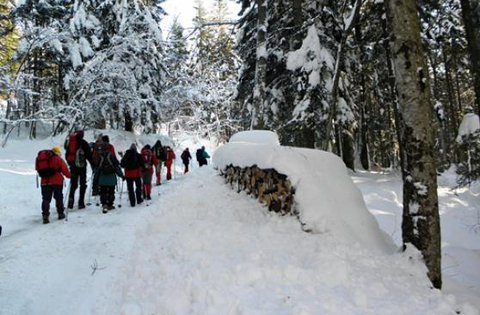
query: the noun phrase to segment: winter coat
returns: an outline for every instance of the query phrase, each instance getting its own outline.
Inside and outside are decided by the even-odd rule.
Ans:
[[[137,151],[133,149],[128,149],[125,153],[120,163],[121,167],[125,169],[125,178],[131,179],[140,178],[142,175],[142,169],[144,166],[143,158],[142,157]]]
[[[193,158],[192,157],[188,149],[185,149],[182,154],[181,157],[183,164],[187,165],[189,164],[189,160]]]
[[[166,159],[165,164],[168,168],[169,167],[172,165],[174,159],[176,159],[176,156],[173,150],[169,147],[166,150]]]
[[[49,177],[45,177],[41,178],[41,185],[58,185],[62,186],[64,180],[63,176],[68,177],[66,178],[71,178],[71,174],[68,167],[66,162],[59,156],[55,155],[51,158],[50,162],[53,168],[58,170],[56,173]]]
[[[115,173],[109,173],[107,174],[103,172],[101,168],[98,171],[98,185],[101,186],[115,186],[117,183],[117,176],[121,177],[122,178],[124,177],[123,173],[120,167],[120,163],[119,162],[115,156],[111,155],[112,159],[112,162],[115,169]]]
[[[101,158],[101,154],[98,152],[106,151],[110,152],[116,159],[116,154],[114,146],[112,144],[101,141],[97,141],[94,145],[92,152],[92,158],[93,164],[96,168],[100,162]]]
[[[145,174],[152,175],[156,166],[157,166],[159,162],[152,150],[145,148],[143,148],[141,152],[142,158],[142,160],[145,153],[146,155],[146,152],[150,151],[152,157],[151,160],[152,165],[149,166],[151,167],[147,167],[147,166],[144,159],[144,165],[142,168],[142,174]]]
[[[152,146],[152,151],[159,162],[162,162],[166,160],[165,152],[165,148],[162,145],[160,141],[161,140],[157,140],[153,147]]]

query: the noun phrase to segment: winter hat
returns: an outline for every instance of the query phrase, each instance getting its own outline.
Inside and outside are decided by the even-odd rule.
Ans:
[[[130,149],[135,150],[137,149],[136,144],[134,143],[132,143],[130,147]]]
[[[147,146],[146,144],[144,148],[149,149],[150,151],[151,147],[148,143]]]
[[[52,148],[52,150],[55,154],[60,156],[62,152],[60,147],[58,146],[56,146]]]
[[[104,135],[103,137],[102,135],[102,141],[106,143],[109,143],[109,139],[108,135]]]
[[[83,139],[84,135],[84,131],[82,130],[77,130],[76,132],[77,136],[79,139]]]

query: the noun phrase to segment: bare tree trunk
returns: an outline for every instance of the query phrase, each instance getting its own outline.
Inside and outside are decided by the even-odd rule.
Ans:
[[[404,205],[402,227],[403,244],[411,243],[422,252],[428,271],[427,274],[434,287],[441,288],[442,284],[441,271],[441,262],[440,221],[438,207],[436,162],[434,146],[436,128],[431,128],[434,123],[428,71],[426,65],[421,41],[419,20],[417,15],[416,0],[388,0],[386,4],[388,20],[391,24],[392,36],[392,50],[395,73],[396,87],[399,99],[400,114],[402,119],[401,134],[405,152],[405,172],[403,188],[403,201]]]
[[[474,76],[474,86],[476,97],[476,101],[477,113],[480,113],[480,43],[480,3],[476,0],[460,0],[467,38],[471,64],[471,69]]]
[[[267,22],[267,0],[256,0],[257,6],[257,33],[256,56],[255,80],[254,87],[253,104],[251,125],[251,129],[263,129],[265,126],[265,121],[264,117],[265,113],[264,105],[266,96],[266,77],[267,55],[267,44],[266,40]]]

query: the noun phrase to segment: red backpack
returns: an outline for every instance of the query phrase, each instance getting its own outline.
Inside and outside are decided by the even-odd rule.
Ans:
[[[52,176],[53,175],[58,171],[55,164],[53,160],[53,158],[55,154],[52,150],[42,150],[38,152],[35,164],[35,168],[38,174],[41,178],[48,177]]]
[[[144,168],[147,169],[151,168],[153,164],[152,158],[153,154],[153,152],[149,149],[145,148],[141,150],[141,155],[144,161]]]
[[[74,162],[76,158],[76,154],[78,143],[78,139],[76,131],[67,137],[64,148],[65,148],[66,152],[66,157],[67,162]]]

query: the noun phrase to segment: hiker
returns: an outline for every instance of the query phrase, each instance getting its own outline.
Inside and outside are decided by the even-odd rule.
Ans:
[[[73,208],[75,199],[75,192],[80,184],[78,204],[79,209],[85,209],[85,194],[87,187],[87,161],[88,161],[93,171],[94,165],[90,146],[84,139],[84,130],[78,130],[68,136],[65,143],[65,158],[69,166],[71,175],[70,188],[67,207],[71,210]]]
[[[165,165],[167,169],[167,173],[166,178],[167,180],[171,180],[172,176],[171,169],[173,162],[176,158],[176,156],[174,152],[170,146],[166,146],[166,158]]]
[[[98,183],[95,179],[95,170],[97,167],[99,163],[100,157],[99,151],[100,151],[103,144],[103,140],[102,139],[103,135],[101,132],[97,137],[94,143],[91,144],[92,154],[92,159],[94,163],[94,167],[93,172],[91,184],[92,184],[92,196],[96,196],[99,194]]]
[[[141,170],[145,166],[141,155],[137,151],[137,146],[133,143],[123,156],[120,163],[121,167],[125,169],[125,176],[126,180],[130,204],[133,208],[136,203],[140,205],[143,201],[142,196],[142,182],[141,178],[142,174]],[[135,192],[134,189],[134,182],[135,184]]]
[[[115,187],[117,183],[117,175],[124,180],[124,176],[120,167],[120,163],[116,157],[110,150],[104,150],[102,152],[98,166],[96,169],[96,173],[98,177],[98,183],[100,196],[100,200],[102,205],[102,212],[106,213],[111,210],[115,209],[114,203],[115,197]]]
[[[206,151],[204,146],[201,147],[201,148],[196,151],[196,158],[198,162],[200,167],[204,165],[207,165],[207,159],[210,158],[210,157]]]
[[[182,152],[181,157],[182,161],[184,165],[184,174],[186,174],[189,170],[189,162],[192,157],[191,156],[190,152],[188,147]]]
[[[163,146],[162,145],[160,140],[157,140],[153,147],[152,146],[152,150],[158,162],[158,163],[155,168],[156,180],[156,186],[161,185],[161,171],[164,161],[165,163],[166,157],[165,150]]]
[[[49,150],[43,150],[38,153],[35,167],[41,178],[41,185],[42,203],[41,207],[42,211],[43,224],[49,224],[50,205],[52,198],[54,198],[59,221],[65,218],[65,210],[63,202],[63,186],[64,176],[67,178],[71,178],[71,174],[65,161],[61,157],[62,152],[60,146],[56,146]]]
[[[96,196],[99,195],[98,174],[97,169],[101,161],[102,156],[107,152],[109,152],[117,159],[115,150],[114,146],[110,143],[108,135],[104,135],[100,134],[97,138],[92,153],[92,158],[94,167],[92,185],[92,196]]]
[[[143,188],[142,190],[144,199],[151,200],[152,179],[153,175],[154,168],[158,165],[158,161],[156,157],[153,153],[151,149],[150,145],[146,145],[141,151],[141,155],[143,159],[144,165],[142,169],[142,178]]]

